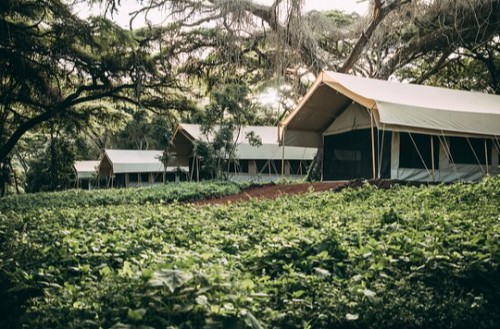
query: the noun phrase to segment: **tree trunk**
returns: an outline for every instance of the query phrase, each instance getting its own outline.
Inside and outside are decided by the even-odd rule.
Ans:
[[[52,123],[50,130],[51,128],[50,135],[50,190],[53,191],[56,189],[56,178],[57,174],[56,161],[56,154],[54,136],[54,127]]]

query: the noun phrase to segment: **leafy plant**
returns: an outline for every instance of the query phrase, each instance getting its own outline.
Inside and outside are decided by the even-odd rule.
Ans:
[[[474,184],[462,183],[429,187],[397,187],[388,191],[369,186],[337,192],[311,193],[268,201],[252,200],[248,202],[205,207],[188,204],[160,202],[160,195],[148,203],[144,190],[165,193],[162,189],[123,191],[114,191],[119,197],[108,204],[99,204],[92,194],[78,194],[79,198],[88,199],[75,205],[72,192],[26,196],[2,200],[0,218],[0,305],[4,317],[0,321],[0,327],[59,328],[331,328],[497,328],[500,324],[500,240],[500,176]],[[188,200],[197,191],[200,198],[203,189],[228,187],[228,183],[185,184],[170,191],[169,198]]]

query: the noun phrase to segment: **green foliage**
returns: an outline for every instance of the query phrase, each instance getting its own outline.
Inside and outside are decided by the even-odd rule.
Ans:
[[[118,132],[114,137],[113,144],[120,148],[127,149],[152,150],[167,149],[171,143],[173,127],[169,119],[165,116],[156,115],[152,117],[146,109],[139,109],[135,111],[128,109],[131,113],[131,117],[121,131]]]
[[[76,2],[55,0],[38,1],[26,0],[7,0],[0,3],[0,30],[0,48],[4,50],[0,56],[0,151],[0,164],[9,159],[19,140],[29,132],[38,132],[44,123],[57,119],[66,124],[73,123],[83,127],[113,125],[117,109],[124,104],[149,110],[162,114],[189,107],[191,103],[179,91],[181,87],[168,63],[171,57],[157,56],[162,34],[155,29],[145,28],[139,31],[130,31],[122,28],[105,17],[82,19],[74,12]]]
[[[52,190],[66,188],[69,184],[69,180],[74,174],[73,166],[75,158],[75,150],[73,145],[68,140],[58,137],[54,137],[41,155],[31,162],[27,177],[27,192],[38,192],[42,190]]]
[[[250,91],[248,87],[239,83],[227,83],[220,85],[212,90],[210,97],[210,103],[203,114],[202,123],[202,130],[206,137],[206,141],[197,141],[195,145],[194,154],[201,159],[200,166],[200,175],[203,178],[214,179],[224,179],[228,162],[234,158],[234,153],[236,146],[236,141],[239,137],[240,127],[254,122],[256,112],[252,111],[253,105],[248,98]],[[258,145],[259,141],[254,134],[247,134],[246,138],[254,145]]]
[[[377,328],[497,328],[500,324],[500,248],[499,239],[500,177],[494,177],[479,183],[417,188],[399,187],[387,191],[371,186],[334,193],[315,193],[266,201],[255,200],[244,203],[205,207],[182,204],[122,204],[106,206],[78,206],[58,201],[72,196],[72,192],[51,195],[55,204],[47,208],[40,202],[18,209],[9,205],[15,198],[1,200],[0,227],[0,282],[1,306],[10,316],[0,320],[11,328],[23,326],[32,328]]]
[[[213,179],[220,175],[218,162],[222,160],[218,158],[217,153],[212,143],[207,142],[203,141],[196,141],[194,144],[194,148],[193,150],[194,154],[200,161],[200,166],[199,170],[201,179]]]
[[[222,182],[209,182],[195,183],[184,182],[161,186],[135,188],[87,191],[88,190],[72,190],[61,192],[54,192],[38,193],[35,195],[13,195],[0,199],[0,212],[20,212],[40,208],[51,209],[56,208],[91,207],[95,207],[117,205],[129,205],[162,204],[164,203],[194,201],[212,197],[218,197],[238,193],[246,186],[244,183]]]

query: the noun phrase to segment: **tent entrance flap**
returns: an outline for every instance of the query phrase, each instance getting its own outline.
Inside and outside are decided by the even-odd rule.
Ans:
[[[323,178],[323,180],[347,180],[361,178],[371,179],[373,175],[373,166],[371,134],[371,129],[362,129],[334,135],[324,136]],[[375,128],[376,160],[377,167],[376,171],[380,173],[380,178],[390,178],[390,166],[392,133],[389,131],[380,131]]]

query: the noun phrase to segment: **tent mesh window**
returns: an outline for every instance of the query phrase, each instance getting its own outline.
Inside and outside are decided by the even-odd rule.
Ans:
[[[154,181],[155,183],[159,183],[163,182],[163,173],[161,172],[157,172],[159,173],[154,173]]]
[[[149,182],[149,173],[141,173],[140,176],[141,182],[145,183]]]
[[[281,172],[281,160],[256,160],[257,173],[265,175],[268,174],[280,174]]]
[[[129,176],[129,182],[134,183],[140,182],[139,181],[139,174],[135,173],[130,173]]]
[[[480,164],[484,165],[486,164],[485,147],[485,139],[474,138],[454,137],[450,137],[450,151],[453,162],[459,164],[467,164],[476,165]],[[491,140],[486,140],[486,147],[488,150],[487,156],[489,164],[491,164],[491,146],[492,148]]]
[[[248,173],[248,160],[231,160],[229,164],[229,168],[228,173]]]
[[[176,180],[176,173],[172,172],[167,172],[166,175],[166,182],[175,182]]]
[[[270,170],[268,160],[256,160],[255,163],[256,163],[256,167],[257,173],[262,174],[268,174]]]
[[[345,180],[361,178],[373,178],[372,146],[370,129],[361,129],[340,134],[324,136],[323,180]],[[392,136],[391,132],[375,132],[379,135],[375,135],[376,152],[376,161],[377,167],[379,155],[382,155],[381,168],[381,178],[386,178],[390,177],[390,157]]]
[[[305,160],[289,160],[290,172],[291,175],[304,175],[308,170],[309,164],[310,166],[311,161]]]
[[[271,172],[274,174],[281,174],[282,165],[282,161],[280,160],[272,160],[271,162],[270,160],[271,170],[272,168]]]
[[[125,174],[116,174],[115,179],[115,186],[118,187],[125,187],[126,185],[126,183]]]
[[[414,133],[408,133],[400,132],[400,139],[399,165],[401,168],[422,169],[432,169],[431,139],[431,135],[426,135]],[[434,158],[434,168],[438,170],[439,158],[439,138],[433,138]]]

